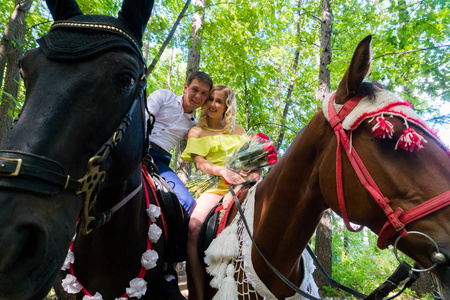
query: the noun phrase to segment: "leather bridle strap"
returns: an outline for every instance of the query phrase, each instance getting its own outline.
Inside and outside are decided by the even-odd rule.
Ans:
[[[406,224],[410,223],[427,215],[433,212],[450,205],[450,191],[448,191],[418,205],[415,207],[401,214],[399,218],[402,223]],[[389,222],[386,222],[379,234],[377,242],[377,246],[381,249],[387,248],[388,244],[388,239],[395,235],[396,232]]]
[[[81,183],[77,180],[72,178],[68,175],[64,174],[64,168],[57,162],[48,158],[20,151],[8,150],[0,150],[0,178],[5,179],[0,181],[0,187],[31,192],[42,195],[49,196],[55,195],[64,189],[78,191],[81,187]]]
[[[450,204],[450,191],[446,192],[431,199],[405,212],[400,207],[394,212],[389,203],[389,199],[383,195],[365,167],[356,150],[351,148],[351,143],[342,126],[342,122],[351,110],[358,104],[362,97],[360,94],[356,96],[346,102],[339,113],[337,113],[334,104],[335,93],[330,98],[328,106],[329,119],[338,141],[337,149],[336,168],[336,176],[339,205],[344,223],[349,230],[354,232],[362,229],[362,226],[356,230],[351,227],[349,222],[344,200],[342,180],[341,145],[344,149],[354,170],[365,189],[368,191],[382,209],[388,219],[379,234],[377,245],[380,249],[386,248],[388,239],[399,233],[404,237],[408,234],[405,228],[405,225],[444,207]]]
[[[406,236],[406,232],[404,229],[404,225],[399,221],[397,216],[389,205],[389,199],[383,196],[375,182],[365,167],[356,150],[351,148],[351,144],[349,139],[342,126],[342,122],[351,110],[358,104],[362,97],[361,94],[347,101],[338,115],[334,106],[334,100],[335,94],[333,94],[328,105],[330,123],[335,133],[338,142],[337,146],[336,163],[336,176],[337,190],[340,210],[344,223],[349,231],[355,232],[359,231],[364,227],[362,226],[357,229],[351,227],[346,209],[343,191],[342,176],[341,145],[344,149],[359,179],[364,187],[371,195],[382,209],[385,214],[396,230],[401,232],[403,236]]]

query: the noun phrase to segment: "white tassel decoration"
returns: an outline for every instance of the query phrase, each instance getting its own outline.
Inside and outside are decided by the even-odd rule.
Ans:
[[[224,261],[220,260],[222,261],[216,261],[212,263],[208,263],[206,269],[206,270],[212,277],[217,276],[220,274],[222,274],[224,278],[225,277],[227,265],[229,264],[229,260]]]
[[[229,264],[226,272],[227,276],[223,281],[215,296],[214,295],[213,300],[236,300],[238,299],[238,295],[237,286],[234,278],[235,268],[233,264]]]
[[[239,243],[237,234],[237,225],[233,224],[225,229],[216,239],[214,239],[208,248],[205,252],[205,261],[215,261],[225,259],[232,260],[236,258],[239,254]]]
[[[214,288],[218,289],[222,282],[225,278],[226,277],[226,273],[229,262],[223,262],[215,264],[215,268],[214,268],[207,267],[207,271],[213,278],[210,283],[210,286]],[[209,271],[213,269],[212,272]]]

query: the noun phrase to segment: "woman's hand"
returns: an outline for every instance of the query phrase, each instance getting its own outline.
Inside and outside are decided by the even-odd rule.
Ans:
[[[223,168],[220,172],[220,176],[222,176],[228,184],[232,184],[235,185],[240,184],[245,182],[245,180],[243,177],[236,173],[226,168]]]
[[[249,177],[247,178],[251,181],[258,181],[262,175],[262,169],[258,169],[260,170],[255,170],[248,172],[241,171],[239,174],[243,177]]]
[[[259,169],[261,170],[256,170],[249,173],[248,175],[248,179],[251,181],[257,181],[261,178],[263,169]]]

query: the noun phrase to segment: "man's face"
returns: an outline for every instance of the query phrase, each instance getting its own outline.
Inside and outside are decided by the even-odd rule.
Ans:
[[[184,93],[183,98],[183,109],[185,113],[189,113],[198,108],[202,106],[206,100],[210,91],[210,87],[208,84],[201,82],[196,79],[194,79],[188,87],[186,83],[184,83],[184,90],[183,88]]]

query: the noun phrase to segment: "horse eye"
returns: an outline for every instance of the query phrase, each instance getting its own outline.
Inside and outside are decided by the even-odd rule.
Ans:
[[[128,74],[123,74],[125,75],[121,75],[118,80],[119,84],[123,85],[125,88],[129,88],[133,87],[136,81],[135,78]]]

